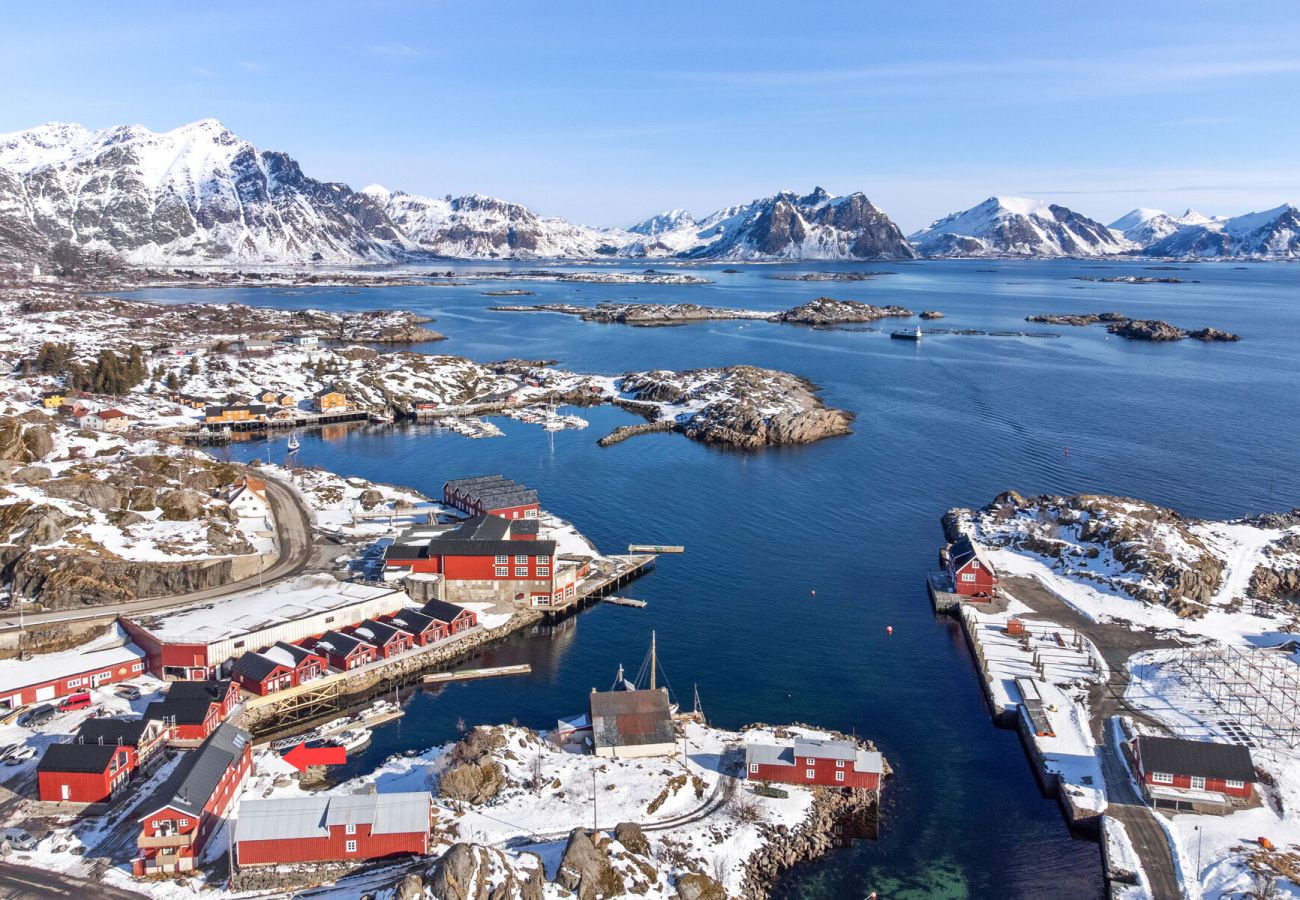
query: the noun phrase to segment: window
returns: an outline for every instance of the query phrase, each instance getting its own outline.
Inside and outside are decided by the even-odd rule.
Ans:
[[[837,768],[843,768],[844,766],[844,761],[842,760],[837,760],[836,763]]]
[[[333,623],[336,617],[332,616],[327,616],[324,620],[326,624]]]
[[[976,576],[972,573],[963,573],[960,579],[964,582],[973,582],[976,580]]]
[[[749,773],[757,773],[759,768],[757,763],[751,763],[749,766]]]
[[[508,577],[509,570],[507,566],[502,565],[495,567],[495,573],[496,577]]]
[[[139,672],[144,670],[144,662],[135,662],[132,667],[132,671]]]
[[[1151,772],[1151,782],[1158,784],[1173,784],[1173,774],[1160,772]]]
[[[515,556],[515,565],[526,565],[529,560],[527,554],[520,554]]]
[[[509,563],[508,555],[497,555],[495,558],[495,565],[505,565]]]
[[[524,565],[514,567],[515,577],[528,577],[528,567]]]
[[[159,825],[159,820],[152,820],[150,824],[152,829],[158,829]]]
[[[843,782],[845,779],[845,772],[835,772],[835,778],[837,782]]]
[[[549,566],[538,566],[536,569],[536,575],[539,577],[549,577],[550,573],[550,569]]]
[[[178,827],[183,828],[188,827],[190,823],[189,819],[185,818],[181,818],[178,822]]]
[[[518,519],[519,517],[519,512],[520,511],[516,510],[511,512],[511,518],[513,519]]]
[[[1206,785],[1206,781],[1204,777],[1200,776],[1194,776],[1190,778],[1191,783],[1190,785],[1193,790],[1204,790]]]
[[[345,830],[347,835],[352,835],[356,834],[356,825],[352,823],[348,823]]]
[[[806,770],[806,778],[810,780],[815,779],[815,770],[810,768]]]
[[[351,853],[355,853],[357,850],[357,842],[354,840],[348,840],[345,845],[345,852]]]
[[[243,648],[246,643],[242,640],[234,642],[233,647],[236,648]]]
[[[980,564],[978,560],[971,561],[971,569],[980,569]]]
[[[525,511],[525,518],[538,518],[538,511],[535,509],[530,509]]]
[[[1244,787],[1244,781],[1231,779],[1227,779],[1225,782],[1225,787],[1229,789],[1240,789]]]

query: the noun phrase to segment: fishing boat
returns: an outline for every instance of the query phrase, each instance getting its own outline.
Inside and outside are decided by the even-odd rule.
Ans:
[[[905,340],[919,342],[922,340],[922,331],[919,325],[913,330],[898,330],[891,332],[891,339]]]
[[[330,739],[350,753],[369,744],[372,738],[372,732],[366,728],[357,728],[344,731]]]
[[[291,434],[287,442],[287,450],[291,453],[297,452],[300,448],[300,443],[296,435],[297,434]]]

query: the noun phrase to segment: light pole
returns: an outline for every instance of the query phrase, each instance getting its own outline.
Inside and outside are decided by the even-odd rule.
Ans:
[[[1200,883],[1201,877],[1202,841],[1203,833],[1200,825],[1193,826],[1198,836],[1197,859],[1197,882]]]
[[[593,811],[593,836],[598,829],[597,824],[597,801],[596,772],[593,768],[592,775],[592,789]]]

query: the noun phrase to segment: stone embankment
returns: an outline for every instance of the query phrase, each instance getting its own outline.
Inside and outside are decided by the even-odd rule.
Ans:
[[[671,432],[677,428],[676,423],[670,419],[638,424],[620,426],[597,441],[599,447],[609,447],[633,437],[645,434]]]

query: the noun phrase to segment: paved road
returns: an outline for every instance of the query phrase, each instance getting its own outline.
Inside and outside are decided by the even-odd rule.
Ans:
[[[1153,896],[1158,900],[1176,900],[1184,896],[1174,867],[1166,834],[1155,814],[1142,798],[1125,765],[1123,748],[1119,745],[1108,722],[1115,716],[1126,715],[1154,728],[1164,730],[1160,722],[1128,705],[1123,696],[1129,681],[1127,661],[1135,653],[1156,648],[1178,646],[1177,642],[1157,638],[1147,632],[1094,622],[1084,617],[1045,588],[1035,578],[1004,576],[999,583],[1005,590],[1028,605],[1043,618],[1073,628],[1088,638],[1100,652],[1110,671],[1109,682],[1091,689],[1089,701],[1092,728],[1105,781],[1108,805],[1105,813],[1123,823],[1150,883]]]
[[[136,892],[108,886],[101,882],[4,862],[0,864],[0,898],[7,900],[47,900],[51,898],[98,898],[109,900],[139,900],[143,895]]]
[[[24,616],[25,627],[54,622],[104,617],[121,614],[132,614],[191,604],[226,596],[302,572],[314,561],[314,537],[308,510],[295,490],[282,482],[267,478],[266,483],[278,540],[279,560],[260,575],[208,589],[189,593],[94,607],[83,607]],[[0,621],[0,631],[16,630],[20,625],[17,617],[11,615]]]

